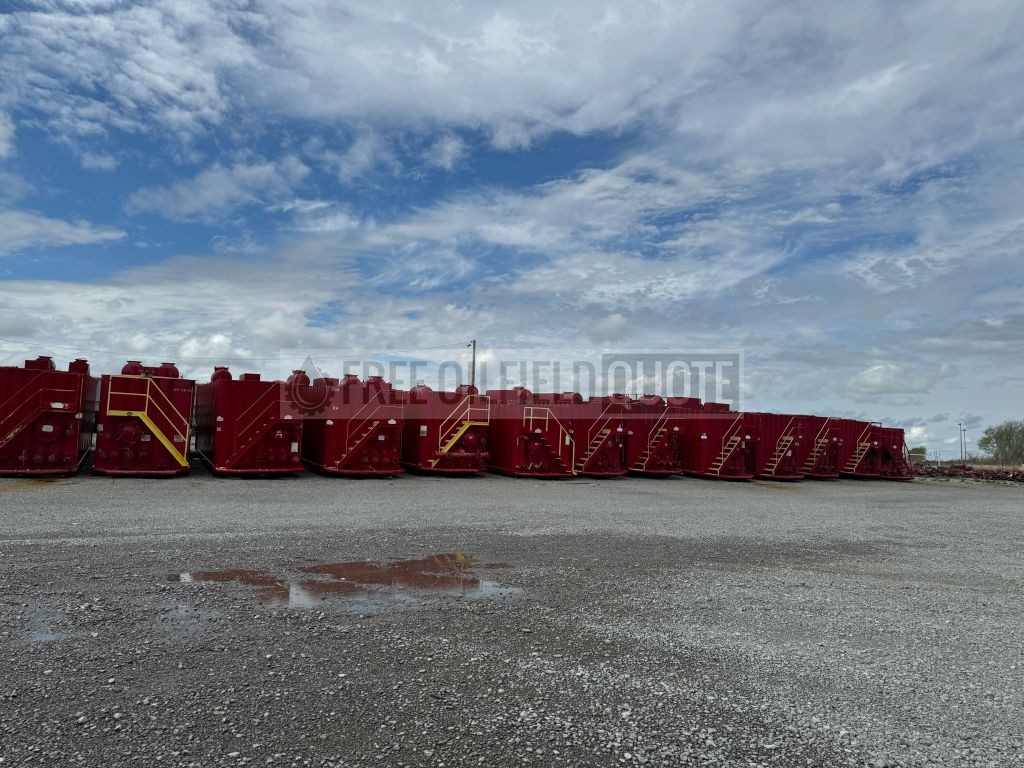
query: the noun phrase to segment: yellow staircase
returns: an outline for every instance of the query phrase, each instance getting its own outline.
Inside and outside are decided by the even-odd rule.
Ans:
[[[600,447],[608,438],[613,431],[609,428],[602,428],[598,433],[591,441],[587,449],[582,458],[576,461],[575,468],[576,472],[581,472],[589,460]]]
[[[575,462],[574,466],[577,473],[582,471],[590,459],[609,437],[612,433],[610,426],[611,421],[618,413],[608,414],[617,405],[613,403],[608,405],[604,410],[593,428],[588,432],[588,436],[594,435],[590,441],[587,449],[580,459]]]
[[[635,465],[630,469],[637,470],[645,470],[651,455],[656,447],[664,438],[668,432],[667,425],[666,427],[669,412],[667,408],[652,428],[648,442],[644,450],[638,457]]]
[[[771,457],[766,464],[765,469],[765,474],[773,475],[789,447],[794,442],[794,437],[790,435],[783,435],[777,443],[776,448]]]
[[[870,439],[870,434],[873,428],[879,426],[877,423],[872,422],[865,427],[858,439],[857,443],[857,447],[842,471],[846,473],[855,473],[862,460],[872,446]]]
[[[871,442],[859,442],[855,451],[850,458],[845,466],[843,471],[849,473],[855,472],[861,461],[871,447]]]
[[[819,437],[815,441],[814,445],[803,466],[802,472],[812,472],[816,469],[818,461],[830,443],[827,437],[823,438]]]
[[[667,427],[663,427],[656,430],[642,453],[639,455],[635,469],[646,469],[647,464],[653,451],[665,436],[668,432]]]
[[[725,444],[722,450],[709,468],[708,474],[719,476],[722,468],[742,439],[737,435],[733,435]]]
[[[448,454],[470,427],[479,426],[485,427],[489,426],[490,402],[489,396],[467,395],[464,400],[442,424],[439,433],[439,453]],[[430,460],[431,468],[435,467],[441,461],[441,457]],[[474,404],[473,398],[484,400],[484,405]]]
[[[152,378],[146,377],[122,375],[114,375],[110,377],[106,414],[110,416],[132,417],[140,420],[158,440],[180,466],[187,468],[190,432],[189,422],[177,409],[160,387],[155,385]],[[112,408],[111,403],[116,397],[123,406],[128,401],[139,402],[138,407],[128,408]],[[133,391],[133,387],[138,387],[141,380],[146,383],[141,391]],[[124,390],[114,390],[118,386],[125,386]]]

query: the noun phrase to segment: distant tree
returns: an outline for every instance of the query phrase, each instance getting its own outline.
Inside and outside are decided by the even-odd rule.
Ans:
[[[927,447],[923,445],[912,448],[908,452],[910,455],[910,461],[915,464],[921,464],[927,459]]]
[[[986,429],[977,444],[980,449],[990,455],[996,462],[1004,464],[1015,464],[1024,463],[1024,421],[1018,421],[1011,420]]]

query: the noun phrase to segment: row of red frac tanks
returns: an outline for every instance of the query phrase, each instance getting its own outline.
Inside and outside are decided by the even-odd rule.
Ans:
[[[829,478],[840,477],[906,479],[912,476],[902,430],[860,420],[818,416],[732,411],[727,405],[688,398],[611,395],[586,399],[575,393],[535,393],[520,387],[481,394],[470,385],[449,393],[420,386],[401,391],[379,377],[310,378],[297,370],[285,381],[265,381],[249,372],[235,378],[226,367],[216,367],[208,384],[183,379],[171,362],[149,367],[130,360],[120,373],[92,377],[86,360],[76,360],[60,372],[49,357],[40,357],[20,367],[0,367],[0,475],[55,475],[76,473],[93,453],[92,472],[105,475],[157,476],[186,474],[192,457],[202,460],[215,474],[265,476],[300,473],[306,468],[328,475],[359,476],[394,475],[404,471],[464,475],[488,471],[519,477],[619,476],[627,473],[646,476],[688,475],[725,480]]]

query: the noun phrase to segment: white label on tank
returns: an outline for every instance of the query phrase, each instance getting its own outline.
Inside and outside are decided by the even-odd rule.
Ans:
[[[284,418],[286,420],[292,420],[293,417],[290,415],[285,415]]]
[[[387,437],[383,434],[379,434],[377,439],[379,440],[377,441],[384,441],[386,438]]]
[[[75,419],[80,420],[83,418],[83,414],[80,412],[78,413],[76,413],[74,417]]]
[[[148,434],[143,434],[140,439],[141,439],[141,442],[150,442],[152,437],[152,435]]]
[[[54,427],[49,424],[45,424],[41,426],[41,431],[45,433],[50,433],[54,431]]]
[[[291,452],[296,454],[299,450],[299,443],[297,442],[292,442],[291,445]]]
[[[786,455],[788,456],[786,457],[792,457],[793,454],[791,450],[789,450]]]
[[[708,438],[706,433],[702,433],[700,437],[701,440],[707,440]]]
[[[174,435],[173,440],[173,441],[177,443],[181,443],[184,442],[184,437],[180,435]]]
[[[61,402],[51,402],[49,406],[53,409],[63,409],[65,408],[65,404]]]
[[[398,423],[397,422],[394,418],[390,419],[386,422],[390,425],[394,425]]]
[[[421,437],[423,437],[427,436],[428,432],[428,426],[426,425],[420,425],[419,429],[419,433]]]
[[[325,423],[326,426],[331,426],[334,424],[333,420],[328,419]]]
[[[224,420],[223,416],[217,416],[216,419],[217,422],[223,422]]]
[[[96,427],[96,431],[99,432],[103,432],[104,429],[103,424],[97,424]]]
[[[568,446],[570,445],[571,441],[571,439],[569,435],[566,435],[565,438],[565,445]]]

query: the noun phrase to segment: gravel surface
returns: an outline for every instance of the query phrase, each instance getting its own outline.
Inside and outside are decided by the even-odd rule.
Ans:
[[[112,766],[548,766],[1024,766],[1024,489],[983,483],[909,482],[724,483],[689,479],[536,482],[495,477],[355,481],[317,477],[265,480],[215,479],[198,469],[191,477],[161,481],[80,477],[56,481],[0,480],[0,764]]]

